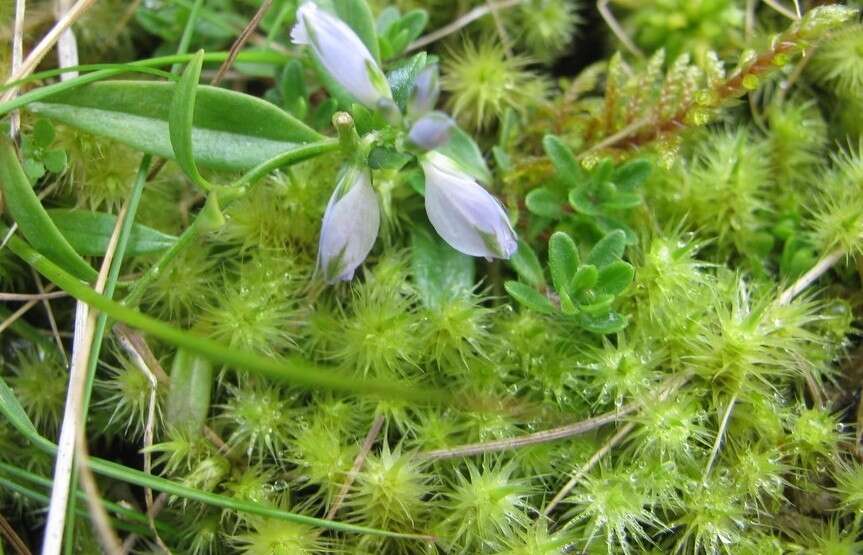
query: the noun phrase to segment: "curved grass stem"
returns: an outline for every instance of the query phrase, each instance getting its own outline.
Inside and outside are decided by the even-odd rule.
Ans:
[[[840,248],[830,253],[817,262],[814,266],[780,294],[777,300],[778,305],[787,305],[798,295],[805,290],[828,271],[846,255],[844,249]]]
[[[468,444],[456,447],[418,453],[417,457],[426,461],[472,456],[514,449],[527,446],[561,440],[583,434],[617,421],[634,412],[640,407],[640,403],[631,403],[617,410],[609,412],[571,424],[522,436],[493,441]]]

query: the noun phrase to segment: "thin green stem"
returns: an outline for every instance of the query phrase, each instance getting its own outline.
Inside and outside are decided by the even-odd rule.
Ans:
[[[101,295],[54,264],[17,237],[11,237],[8,246],[11,250],[53,283],[73,296],[113,318],[176,346],[184,348],[216,362],[302,387],[327,389],[336,391],[427,403],[454,404],[451,393],[425,387],[421,388],[388,380],[352,377],[334,369],[317,365],[297,356],[288,356],[279,360],[236,349],[205,337],[185,331],[143,314],[136,310]],[[2,226],[0,233],[6,231]]]
[[[41,476],[7,463],[0,462],[0,472],[4,473],[11,477],[26,481],[39,486],[43,488],[50,489],[52,483],[50,479]],[[116,503],[109,501],[103,501],[104,505],[112,512],[120,517],[146,525],[148,525],[148,520],[146,515]],[[172,535],[177,535],[179,532],[176,528],[166,523],[157,521],[157,526],[161,532]],[[78,491],[75,496],[81,501],[86,501],[85,493]]]
[[[187,21],[177,49],[177,54],[181,55],[187,53],[198,17],[200,11],[203,4],[203,0],[195,0],[195,4],[191,7]],[[175,74],[179,74],[181,67],[182,67],[180,63],[175,63],[171,69],[171,73]]]
[[[279,32],[290,10],[294,6],[289,2],[285,2],[277,15],[269,31],[266,38],[268,44],[274,41],[276,36]]]
[[[151,475],[139,470],[94,457],[89,459],[89,467],[98,474],[110,478],[221,508],[241,512],[349,533],[362,534],[430,542],[436,539],[431,536],[419,534],[400,533],[338,522],[285,511],[275,507],[262,505],[225,496],[197,490],[163,478]],[[53,455],[57,450],[57,446],[39,434],[24,414],[23,410],[14,398],[0,398],[0,411],[16,429],[37,447]],[[9,395],[11,391],[3,384],[5,393]]]
[[[242,196],[244,188],[250,187],[257,181],[274,170],[336,150],[340,144],[335,140],[326,140],[296,148],[266,161],[250,170],[230,186],[219,190],[227,194],[231,194],[233,198],[224,203],[223,209],[228,207],[233,201]],[[147,289],[182,251],[196,239],[203,230],[203,221],[198,217],[181,234],[176,241],[133,285],[122,302],[128,306],[137,306]]]
[[[110,265],[104,293],[107,298],[113,297],[127,248],[133,225],[147,179],[151,159],[151,155],[144,155],[140,163],[137,175],[128,200],[124,218],[122,222],[114,255]],[[86,423],[95,377],[108,317],[106,313],[101,313],[97,318],[86,371],[86,382],[81,404],[81,420]],[[74,523],[75,515],[73,502],[67,508],[68,512],[67,517],[65,549],[69,554],[74,546]],[[73,474],[70,485],[71,491],[78,493],[78,474]]]
[[[20,318],[10,324],[9,329],[28,341],[37,345],[48,353],[56,350],[56,344],[50,340],[48,336],[44,335],[36,328],[24,320]],[[7,319],[13,313],[5,306],[0,306],[0,321]]]
[[[44,99],[56,94],[94,82],[131,72],[153,73],[152,66],[162,66],[185,62],[191,59],[192,55],[171,55],[137,62],[106,67],[62,82],[44,86],[0,104],[0,116],[27,105]],[[269,53],[244,52],[239,55],[237,60],[269,63],[284,63],[286,57]],[[39,73],[39,78],[45,78],[74,70],[96,66],[77,66]],[[204,55],[204,62],[222,61],[227,58],[228,53],[211,53]],[[32,80],[35,76],[22,80],[18,84]],[[171,75],[163,72],[156,72],[161,76]],[[8,86],[16,86],[15,82]]]
[[[15,493],[44,505],[48,505],[49,501],[48,496],[0,476],[0,486]],[[152,535],[152,531],[145,525],[141,526],[119,520],[113,523],[116,527],[129,532],[147,536]],[[75,503],[74,509],[75,513],[85,517],[89,514],[85,508]],[[114,508],[122,508],[118,504]],[[109,504],[105,502],[106,506]]]
[[[188,62],[193,55],[187,54],[175,54],[120,63],[85,64],[41,71],[7,85],[0,85],[0,91],[27,83],[52,78],[70,72],[90,72],[100,70],[122,70],[127,67],[129,71],[155,74],[167,78],[177,78],[174,74],[152,68]],[[286,55],[265,51],[246,51],[240,53],[237,59],[241,61],[278,65],[284,63],[287,59]],[[221,62],[228,58],[229,52],[210,52],[204,54],[204,62]]]
[[[268,160],[251,169],[236,182],[230,188],[244,187],[249,186],[274,170],[322,155],[327,153],[336,151],[339,147],[339,141],[334,139],[332,140],[326,140],[298,147]]]
[[[199,236],[202,219],[196,218],[180,235],[170,248],[164,252],[156,262],[134,283],[129,291],[122,301],[123,304],[129,306],[136,306],[140,302],[141,298],[148,288],[161,274],[176,257],[181,252]]]

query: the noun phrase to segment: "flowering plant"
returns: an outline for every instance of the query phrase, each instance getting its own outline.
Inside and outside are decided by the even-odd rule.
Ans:
[[[0,92],[0,553],[165,553],[266,555],[328,553],[552,555],[565,553],[850,554],[863,550],[859,325],[863,244],[863,32],[858,1],[628,0],[211,0],[56,2],[61,13],[21,0],[1,4],[0,57],[9,74]]]

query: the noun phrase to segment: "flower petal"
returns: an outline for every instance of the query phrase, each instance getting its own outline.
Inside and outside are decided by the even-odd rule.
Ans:
[[[439,71],[437,64],[429,64],[419,72],[415,80],[408,102],[408,112],[410,116],[415,118],[421,116],[434,109],[439,97],[440,92]]]
[[[369,169],[350,168],[341,179],[331,197],[324,215],[319,244],[318,265],[323,272],[327,283],[351,280],[356,269],[367,257],[373,246],[378,234],[380,222],[380,210],[377,197],[371,186],[371,177]]]
[[[425,196],[425,206],[430,221],[437,232],[450,246],[465,254],[490,258],[510,258],[517,248],[517,239],[506,214],[498,201],[472,178],[460,170],[452,160],[433,151],[426,155],[421,162],[426,179]]]
[[[410,142],[426,151],[435,149],[446,143],[451,137],[452,130],[455,126],[455,122],[447,115],[440,112],[432,112],[425,115],[415,122],[409,131],[408,138]]]
[[[382,99],[392,99],[392,94],[384,75],[366,46],[353,30],[343,21],[321,9],[314,2],[308,1],[301,5],[297,11],[297,22],[291,33],[292,40],[296,44],[310,45],[315,56],[330,76],[351,95],[368,108],[376,109]]]

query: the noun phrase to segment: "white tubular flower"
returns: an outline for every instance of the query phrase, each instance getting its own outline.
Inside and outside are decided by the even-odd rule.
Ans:
[[[370,170],[366,168],[349,168],[340,180],[328,203],[323,219],[319,244],[318,265],[323,272],[326,282],[331,284],[352,279],[356,269],[367,257],[373,246],[378,234],[380,222],[380,210],[376,194],[372,188]]]
[[[383,105],[391,105],[392,93],[386,78],[366,46],[353,30],[343,21],[321,9],[310,0],[301,5],[297,11],[297,22],[290,35],[294,44],[310,46],[315,56],[331,77],[359,102],[371,109],[377,109]]]
[[[509,259],[517,249],[517,237],[500,203],[471,177],[462,171],[453,160],[436,152],[430,152],[420,160],[425,176],[425,207],[430,221],[437,232],[451,247],[465,254],[480,257]]]

